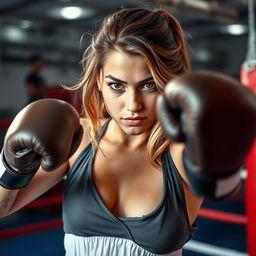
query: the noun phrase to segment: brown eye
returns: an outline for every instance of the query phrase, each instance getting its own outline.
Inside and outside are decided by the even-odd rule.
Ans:
[[[118,83],[108,83],[108,85],[112,90],[119,91],[123,90],[123,85]]]
[[[152,91],[157,89],[155,82],[148,82],[144,84],[143,85],[142,90]]]

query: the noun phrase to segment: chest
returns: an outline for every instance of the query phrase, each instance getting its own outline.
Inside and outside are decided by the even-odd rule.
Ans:
[[[146,155],[137,153],[125,155],[118,151],[114,153],[104,151],[104,155],[98,150],[95,155],[89,147],[75,163],[69,172],[66,180],[63,204],[63,212],[64,232],[87,238],[94,237],[107,237],[124,238],[129,239],[145,249],[157,254],[165,254],[181,247],[188,239],[190,235],[190,229],[183,210],[183,206],[177,198],[171,195],[179,190],[174,181],[170,182],[168,174],[169,170],[165,167],[166,175],[164,182],[162,170],[156,170],[148,163]],[[139,217],[151,213],[154,209],[158,209],[153,214],[140,218],[125,218],[129,217]],[[166,190],[164,200],[160,203],[163,196],[163,186]],[[126,217],[124,218],[116,218],[115,216]],[[112,214],[108,214],[110,210]]]
[[[102,151],[98,150],[95,156],[92,173],[93,179],[100,197],[107,208],[115,215],[121,217],[139,217],[147,214],[154,210],[160,202],[163,196],[163,173],[161,169],[154,168],[149,161],[145,152],[134,152],[130,153],[110,150],[106,151]]]

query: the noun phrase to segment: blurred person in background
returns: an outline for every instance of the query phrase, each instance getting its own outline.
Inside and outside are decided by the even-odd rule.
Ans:
[[[28,104],[40,99],[46,98],[47,96],[47,90],[46,83],[44,78],[41,74],[41,71],[43,67],[44,63],[42,58],[39,54],[35,54],[30,57],[29,61],[31,66],[30,70],[26,76],[25,79],[25,85],[28,97]]]

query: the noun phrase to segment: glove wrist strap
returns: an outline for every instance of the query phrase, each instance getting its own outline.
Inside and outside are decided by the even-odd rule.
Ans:
[[[186,173],[189,180],[192,191],[197,195],[202,196],[206,198],[215,200],[224,198],[234,193],[240,184],[241,179],[240,174],[240,168],[235,169],[231,174],[226,175],[221,174],[219,177],[200,172],[195,171],[190,161],[186,157],[183,151],[183,162]]]
[[[28,184],[33,177],[35,175],[36,171],[34,171],[27,173],[21,173],[17,172],[10,167],[5,158],[3,150],[1,153],[0,160],[0,185],[4,187],[5,188],[13,190],[22,188],[28,185]]]

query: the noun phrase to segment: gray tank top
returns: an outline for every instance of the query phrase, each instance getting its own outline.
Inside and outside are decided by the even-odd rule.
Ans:
[[[141,217],[130,217],[128,218],[118,217],[112,214],[105,205],[101,197],[98,192],[92,176],[92,169],[95,151],[91,142],[80,154],[70,169],[65,183],[63,203],[63,211],[64,233],[82,237],[93,237],[97,236],[104,237],[114,237],[131,240],[149,252],[157,254],[166,254],[178,250],[190,239],[195,228],[190,226],[186,209],[185,198],[181,179],[171,157],[170,153],[168,149],[162,154],[162,165],[164,180],[163,196],[161,201],[157,207],[151,212]],[[108,120],[102,127],[99,133],[98,140],[103,135],[109,122]]]

